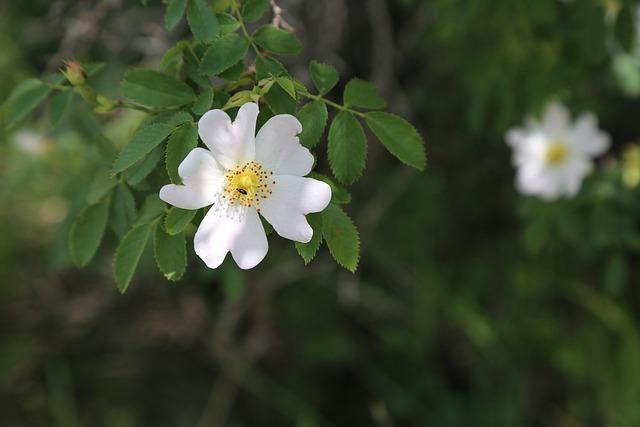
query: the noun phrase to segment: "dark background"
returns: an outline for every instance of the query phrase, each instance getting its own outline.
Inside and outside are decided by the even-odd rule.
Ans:
[[[640,62],[635,33],[635,2],[619,0],[535,0],[280,0],[286,18],[306,47],[300,56],[286,61],[293,75],[308,83],[307,64],[312,58],[336,65],[344,81],[355,76],[376,82],[393,111],[411,119],[427,141],[428,167],[422,174],[402,166],[370,138],[367,172],[352,188],[353,202],[346,208],[360,229],[362,249],[359,270],[353,275],[335,266],[325,247],[307,268],[288,241],[271,236],[268,259],[253,271],[241,272],[228,260],[218,271],[207,270],[189,247],[189,271],[178,284],[168,283],[157,271],[149,252],[127,294],[119,295],[112,279],[111,256],[117,238],[112,234],[89,267],[78,271],[69,260],[66,240],[69,227],[81,206],[93,171],[87,158],[92,143],[78,129],[93,121],[80,104],[57,130],[46,119],[46,108],[25,120],[17,130],[0,129],[0,423],[7,426],[416,426],[459,427],[472,426],[619,427],[640,425],[640,356],[638,272],[640,198],[634,185],[624,185],[620,177],[640,168],[621,154],[640,134]],[[119,81],[128,65],[154,66],[169,47],[189,34],[185,22],[169,34],[164,28],[161,2],[8,0],[0,4],[0,100],[22,79],[54,72],[67,58],[108,63],[96,81],[102,92],[117,95]],[[505,131],[539,112],[550,98],[562,100],[575,112],[594,111],[615,144],[576,199],[545,203],[516,194]],[[141,115],[122,111],[100,119],[109,137],[124,144]]]

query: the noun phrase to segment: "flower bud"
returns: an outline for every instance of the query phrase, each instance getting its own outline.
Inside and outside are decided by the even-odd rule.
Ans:
[[[86,74],[84,69],[81,63],[75,60],[71,60],[66,62],[66,67],[62,72],[70,83],[74,86],[79,86],[84,84],[86,80]]]

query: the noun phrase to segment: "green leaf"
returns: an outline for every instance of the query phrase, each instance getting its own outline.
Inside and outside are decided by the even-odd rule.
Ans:
[[[248,41],[244,38],[235,33],[230,33],[216,39],[206,51],[202,59],[199,69],[199,73],[205,75],[216,75],[239,62],[246,54],[248,47]]]
[[[111,172],[107,169],[100,169],[95,175],[88,192],[87,197],[87,204],[93,204],[97,202],[105,196],[111,189],[117,185],[118,181],[112,177]]]
[[[188,0],[187,19],[189,26],[196,40],[201,43],[211,43],[215,38],[218,35],[219,29],[217,18],[212,9],[208,7],[204,0]]]
[[[162,157],[163,153],[162,147],[158,146],[142,160],[138,162],[128,169],[123,172],[123,176],[128,184],[132,186],[135,186],[142,182],[155,168],[159,161]]]
[[[243,5],[242,12],[243,20],[247,22],[255,22],[259,20],[269,8],[269,0],[246,0]]]
[[[132,101],[146,106],[159,108],[179,106],[193,102],[196,98],[195,94],[189,85],[183,82],[160,72],[148,69],[132,69],[126,73],[121,85],[124,95]]]
[[[66,91],[61,91],[57,93],[52,97],[48,107],[48,114],[51,125],[55,127],[60,123],[62,119],[70,104],[73,97],[73,93],[70,89]]]
[[[313,230],[313,236],[310,242],[304,243],[296,242],[295,245],[296,249],[301,257],[303,258],[305,265],[310,263],[314,258],[323,240],[322,233],[322,216],[318,213],[306,215],[306,218]]]
[[[218,76],[223,79],[229,81],[234,81],[239,80],[240,76],[244,72],[245,68],[244,60],[240,60],[239,62],[226,69],[225,71],[221,72]]]
[[[344,92],[344,105],[350,107],[357,107],[369,109],[380,109],[385,107],[386,103],[385,99],[378,95],[376,87],[371,83],[356,78],[351,80],[346,86]]]
[[[71,226],[69,244],[71,258],[77,266],[81,267],[87,265],[94,256],[101,242],[107,224],[109,209],[109,200],[106,198],[100,202],[89,206],[82,210],[73,225]]]
[[[159,124],[164,124],[169,125],[172,129],[186,122],[192,121],[193,117],[188,113],[184,111],[174,112],[166,112],[160,113],[152,117],[149,121],[144,123],[144,125]]]
[[[198,116],[202,115],[210,109],[213,101],[214,93],[212,88],[208,87],[203,90],[198,97],[191,108],[192,112]]]
[[[299,136],[301,144],[307,148],[311,148],[315,146],[323,135],[328,119],[328,112],[325,104],[320,101],[314,101],[305,105],[298,111],[297,116],[302,125],[303,131]]]
[[[327,176],[316,172],[311,172],[308,176],[315,179],[322,181],[328,184],[331,188],[332,194],[331,198],[331,202],[337,204],[345,204],[350,203],[351,199],[351,195],[348,190],[335,182],[334,180]]]
[[[237,19],[231,15],[227,13],[220,13],[216,15],[219,25],[219,31],[221,35],[222,35],[234,32],[241,26]]]
[[[402,162],[419,170],[423,170],[426,165],[426,156],[424,143],[419,133],[411,124],[401,117],[385,112],[370,112],[366,114],[366,121],[370,129],[390,152]]]
[[[161,224],[157,224],[155,228],[154,239],[154,254],[157,265],[159,269],[168,280],[177,281],[182,277],[186,270],[187,259],[186,256],[186,239],[184,233],[180,233],[173,235],[169,235]]]
[[[3,110],[7,126],[12,126],[22,119],[37,107],[46,97],[52,90],[40,80],[36,79],[27,79],[19,84],[13,91],[5,103]]]
[[[178,167],[184,159],[193,149],[197,147],[198,139],[198,134],[196,125],[191,122],[187,122],[176,129],[171,136],[166,148],[166,156],[165,161],[167,172],[172,183],[176,184],[180,184],[181,180],[178,173]]]
[[[336,262],[351,272],[355,272],[358,265],[360,244],[358,231],[349,217],[338,205],[330,204],[322,213],[322,230],[324,239],[327,243],[330,253]]]
[[[119,154],[114,163],[113,169],[113,173],[118,173],[130,167],[149,153],[156,147],[171,133],[173,126],[163,123],[155,123],[143,127],[134,135],[132,139],[122,150]]]
[[[124,184],[119,184],[114,193],[112,199],[111,207],[110,224],[112,229],[119,238],[122,238],[130,228],[136,217],[136,211],[135,200],[129,188]]]
[[[296,100],[297,96],[294,84],[291,78],[285,76],[281,76],[276,78],[276,80],[278,84],[292,99]]]
[[[339,82],[339,75],[336,69],[331,65],[322,63],[315,61],[311,61],[309,67],[311,78],[315,86],[318,90],[320,94],[326,94]]]
[[[296,101],[291,98],[289,94],[282,89],[279,85],[273,85],[269,91],[265,96],[267,104],[274,114],[295,114],[296,106]]]
[[[172,207],[168,212],[165,219],[165,227],[168,234],[173,235],[177,234],[183,231],[191,222],[199,210],[188,210]]]
[[[157,194],[151,194],[146,197],[139,214],[134,224],[132,225],[137,226],[150,223],[165,213],[166,209],[166,204],[161,200],[159,198]]]
[[[259,28],[253,35],[254,42],[266,50],[279,54],[286,55],[294,55],[299,53],[302,47],[300,42],[293,34],[278,28],[272,25],[266,25]]]
[[[260,80],[274,76],[279,76],[283,74],[287,74],[286,68],[282,64],[276,60],[272,58],[264,56],[259,56],[256,60],[256,78]]]
[[[168,30],[172,30],[180,21],[184,13],[186,8],[187,0],[169,0],[166,11],[164,19],[165,19],[165,25]]]
[[[367,141],[361,125],[352,113],[342,111],[335,117],[329,130],[328,143],[328,155],[330,166],[335,177],[341,182],[348,185],[353,183],[361,176],[364,169],[367,155]]]
[[[150,234],[151,228],[150,224],[143,224],[131,229],[124,237],[121,241],[115,253],[113,266],[115,279],[119,290],[122,293],[126,292],[139,263],[141,257],[147,243]]]
[[[615,23],[614,32],[619,43],[626,52],[632,52],[636,41],[636,34],[635,17],[636,9],[628,5],[623,7],[618,14]]]

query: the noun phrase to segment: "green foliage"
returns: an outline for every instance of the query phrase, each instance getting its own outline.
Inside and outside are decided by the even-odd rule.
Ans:
[[[328,153],[330,165],[333,173],[338,180],[346,184],[352,184],[361,176],[364,169],[367,155],[367,141],[361,125],[352,113],[346,111],[342,111],[335,117],[329,130],[328,143]]]
[[[171,235],[166,232],[161,224],[155,225],[154,240],[154,253],[157,264],[160,270],[168,280],[175,281],[179,280],[185,272],[187,267],[186,250],[186,239],[184,233],[180,233]]]
[[[355,272],[358,265],[360,254],[360,243],[358,231],[350,218],[338,205],[331,204],[322,213],[322,234],[332,256],[336,262],[351,272]]]
[[[320,101],[314,101],[307,104],[300,109],[297,114],[297,117],[302,125],[303,131],[299,136],[301,144],[308,148],[313,148],[320,140],[325,130],[328,119],[328,112],[325,104]]]
[[[52,126],[58,126],[63,118],[72,100],[74,95],[72,91],[61,91],[52,96],[48,109],[49,117],[50,122]]]
[[[201,93],[198,96],[191,109],[191,110],[195,115],[200,116],[207,112],[211,107],[213,101],[214,95],[213,88],[209,87],[203,89]]]
[[[109,199],[105,198],[99,202],[88,206],[82,210],[71,228],[69,241],[70,253],[75,264],[82,267],[88,264],[94,256],[101,242],[107,224],[109,208]]]
[[[172,134],[168,142],[166,149],[166,169],[172,183],[177,184],[182,183],[178,173],[178,167],[187,155],[197,146],[198,140],[198,134],[196,125],[191,122],[187,122],[178,127]]]
[[[295,245],[296,249],[301,257],[303,258],[305,265],[310,263],[315,257],[323,241],[323,222],[322,217],[319,213],[307,215],[307,220],[312,228],[313,230],[313,236],[310,242],[304,243],[296,242]]]
[[[149,223],[139,225],[131,229],[122,239],[115,252],[113,267],[116,283],[121,293],[125,293],[130,284],[146,245],[151,231],[152,227]]]
[[[127,72],[122,83],[122,90],[125,96],[131,100],[140,104],[151,107],[168,107],[179,106],[193,102],[196,98],[192,89],[185,83],[162,73],[156,71],[145,69],[134,69]]]
[[[266,25],[261,27],[253,34],[253,38],[256,44],[268,51],[282,55],[296,55],[301,51],[302,47],[298,39],[291,33],[271,25]]]
[[[180,233],[184,231],[186,227],[190,224],[193,219],[198,211],[196,210],[188,210],[172,207],[167,213],[164,224],[166,232],[170,235],[175,235]]]
[[[125,146],[116,159],[113,166],[113,172],[117,173],[121,172],[130,167],[149,153],[160,144],[163,140],[169,136],[173,129],[171,125],[160,123],[148,125],[140,129],[134,136],[129,143]]]
[[[165,25],[168,30],[172,30],[181,20],[186,10],[187,0],[169,0],[167,6],[165,14]]]
[[[247,22],[255,22],[259,20],[266,12],[269,8],[269,0],[246,0],[243,4],[242,9],[242,13],[243,19]]]
[[[108,169],[99,169],[94,177],[88,192],[87,197],[87,204],[93,204],[97,202],[105,196],[112,188],[116,186],[118,182],[113,177],[111,173]]]
[[[372,83],[357,79],[352,79],[346,86],[344,92],[344,102],[345,106],[369,109],[380,109],[386,107],[386,101],[379,95],[378,95],[376,87]]]
[[[326,94],[339,82],[339,75],[335,67],[328,64],[324,64],[317,61],[311,61],[309,67],[310,75],[313,82],[320,94]]]
[[[212,9],[208,7],[204,0],[188,0],[187,11],[187,20],[192,33],[197,41],[201,43],[211,43],[219,33],[219,27],[217,18]]]
[[[21,120],[37,107],[46,97],[52,91],[49,87],[41,81],[37,79],[27,79],[19,84],[13,91],[3,106],[3,112],[4,120],[8,126],[12,126]]]
[[[408,122],[402,118],[392,114],[383,112],[370,112],[366,114],[366,121],[370,129],[374,133],[387,149],[391,153],[404,163],[419,170],[423,170],[426,165],[426,156],[422,139],[416,129]]]
[[[113,194],[113,199],[111,205],[111,213],[109,217],[110,226],[118,237],[121,238],[125,235],[130,228],[136,218],[137,213],[134,196],[126,184],[119,184]]]
[[[241,37],[235,33],[230,33],[216,39],[210,46],[205,53],[199,68],[201,74],[212,75],[217,75],[226,70],[244,57],[248,48],[248,43],[246,39]]]

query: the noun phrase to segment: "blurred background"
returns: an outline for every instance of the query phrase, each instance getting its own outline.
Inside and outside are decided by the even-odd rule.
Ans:
[[[640,53],[635,0],[278,0],[306,49],[287,63],[295,76],[308,83],[307,63],[313,58],[336,65],[344,81],[355,76],[376,82],[393,111],[410,119],[425,137],[429,159],[426,173],[410,171],[372,142],[365,176],[352,187],[353,202],[346,207],[361,232],[362,251],[359,270],[353,275],[336,267],[325,247],[307,268],[290,242],[271,236],[269,257],[255,270],[241,272],[228,259],[220,270],[208,270],[189,247],[189,269],[180,283],[168,283],[156,269],[149,252],[127,294],[120,295],[113,281],[110,258],[118,237],[111,231],[96,258],[86,269],[76,269],[68,258],[68,230],[83,203],[92,177],[96,127],[116,143],[124,144],[143,117],[127,110],[97,118],[79,101],[55,129],[45,106],[14,129],[0,129],[0,421],[3,426],[108,427],[159,426],[464,426],[631,427],[640,426],[640,225],[640,155],[633,141],[640,140]],[[169,34],[163,26],[164,7],[158,0],[4,0],[0,5],[0,101],[23,79],[55,72],[66,58],[107,63],[94,79],[101,92],[118,97],[118,86],[127,65],[156,66],[167,49],[189,34],[185,22]],[[549,99],[562,99],[575,113],[594,111],[615,144],[574,199],[548,203],[517,195],[505,131],[540,112]]]

